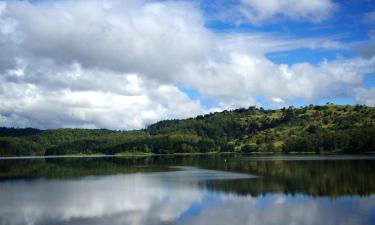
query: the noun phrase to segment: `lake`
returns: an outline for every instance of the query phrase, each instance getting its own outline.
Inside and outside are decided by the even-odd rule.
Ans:
[[[375,224],[375,158],[371,156],[254,156],[232,155],[200,155],[196,156],[115,157],[8,159],[0,159],[0,225],[91,224],[155,225],[160,224],[231,225],[316,224],[335,225],[339,224],[356,225]]]

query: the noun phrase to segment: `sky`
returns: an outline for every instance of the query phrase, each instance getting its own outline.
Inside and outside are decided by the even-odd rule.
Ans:
[[[207,113],[251,106],[267,108],[298,107],[310,104],[324,104],[328,102],[339,104],[364,104],[375,107],[375,0],[216,0],[159,0],[31,0],[17,1],[0,1],[0,126],[15,127],[34,127],[43,129],[60,128],[103,128],[121,130],[140,129],[160,120],[188,118]]]

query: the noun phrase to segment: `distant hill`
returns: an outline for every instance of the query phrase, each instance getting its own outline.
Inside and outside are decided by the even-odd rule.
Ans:
[[[14,128],[0,127],[0,137],[14,137],[27,136],[37,134],[42,132],[43,131],[38,129],[32,128],[21,128],[23,129]]]
[[[167,120],[158,122],[142,130],[134,131],[114,131],[102,129],[64,129],[42,130],[30,128],[23,129],[9,128],[0,128],[0,156],[41,155],[92,154],[133,154],[154,153],[159,154],[182,153],[233,152],[249,153],[254,152],[282,152],[286,153],[297,152],[336,153],[362,153],[375,151],[375,108],[362,105],[350,106],[328,104],[321,106],[309,106],[298,108],[289,107],[276,110],[265,110],[261,108],[252,107],[214,113],[183,120]]]

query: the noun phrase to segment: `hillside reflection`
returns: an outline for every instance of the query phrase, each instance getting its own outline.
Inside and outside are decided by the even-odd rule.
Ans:
[[[294,195],[289,195],[281,193],[270,193],[254,197],[249,195],[237,195],[238,191],[230,188],[244,182],[250,187],[252,182],[260,179],[246,174],[213,170],[200,169],[189,167],[180,167],[175,171],[156,172],[150,173],[142,172],[102,176],[90,176],[65,179],[23,179],[3,180],[0,184],[0,214],[0,224],[8,225],[35,224],[41,225],[48,224],[130,224],[150,225],[173,224],[217,225],[226,224],[240,225],[247,224],[306,224],[310,225],[321,224],[373,224],[375,196],[360,197],[356,196],[344,196],[333,199],[325,197],[310,197],[302,194]]]
[[[240,179],[229,182],[219,179],[207,181],[200,181],[199,186],[213,191],[217,191],[256,196],[268,193],[303,194],[313,196],[322,196],[335,197],[349,195],[357,195],[361,196],[375,194],[375,161],[361,158],[337,158],[330,160],[312,160],[308,157],[303,160],[259,160],[259,158],[248,158],[232,156],[183,156],[178,157],[168,157],[110,158],[61,158],[14,160],[0,160],[0,180],[14,180],[23,179],[32,180],[37,178],[58,179],[78,179],[85,176],[142,173],[173,171],[178,170],[177,166],[191,166],[206,169],[235,172],[259,176],[257,179]]]

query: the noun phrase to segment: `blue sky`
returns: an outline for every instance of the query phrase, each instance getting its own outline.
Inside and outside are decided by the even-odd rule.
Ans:
[[[366,21],[365,14],[373,12],[375,9],[374,1],[368,0],[359,0],[331,1],[336,4],[336,5],[329,17],[323,21],[314,23],[305,19],[292,20],[281,16],[275,16],[276,19],[266,21],[259,25],[254,25],[247,21],[243,16],[233,12],[238,17],[237,20],[243,20],[238,23],[232,21],[228,21],[212,16],[233,7],[237,7],[241,0],[236,1],[232,0],[228,1],[223,0],[215,1],[204,0],[199,4],[204,13],[205,17],[210,18],[206,25],[208,27],[215,30],[225,32],[267,32],[278,33],[281,35],[291,35],[295,37],[328,36],[337,36],[346,41],[364,41],[369,39],[368,32],[369,30],[374,29],[374,24],[370,21]]]
[[[29,126],[43,128],[74,127],[124,129],[139,129],[162,119],[186,118],[212,112],[251,106],[274,108],[326,103],[375,105],[375,4],[373,0],[350,0],[346,1],[328,0],[220,0],[216,1],[204,0],[130,0],[126,1],[116,0],[65,0],[26,0],[22,1],[0,1],[0,47],[3,53],[0,57],[0,125],[22,127]]]
[[[375,21],[371,21],[367,16],[375,11],[375,1],[367,0],[333,1],[336,5],[336,7],[328,18],[322,22],[316,23],[306,20],[292,20],[280,15],[276,16],[270,21],[255,25],[247,21],[243,15],[229,15],[229,17],[234,17],[239,21],[234,21],[227,18],[215,18],[215,15],[222,13],[231,8],[237,7],[240,1],[232,0],[227,1],[223,0],[219,1],[202,0],[200,6],[208,20],[206,24],[207,27],[217,32],[230,33],[250,33],[254,32],[269,33],[272,35],[296,38],[326,37],[335,39],[343,44],[347,44],[348,49],[315,49],[303,48],[277,52],[271,52],[266,54],[267,58],[277,64],[285,64],[292,65],[296,63],[307,62],[311,64],[318,64],[325,60],[330,61],[334,60],[339,57],[346,58],[354,58],[358,56],[356,51],[362,43],[370,41],[371,35],[371,31],[375,29]],[[323,104],[328,101],[339,104],[355,104],[356,100],[350,97],[340,98],[321,99],[310,103],[319,104]],[[366,88],[371,88],[375,87],[375,82],[374,73],[369,73],[364,75],[363,84]],[[301,106],[309,104],[308,101],[297,100],[290,102],[290,105]],[[187,93],[191,96],[197,96],[196,91],[187,89]],[[273,106],[261,101],[263,106],[273,108]]]

